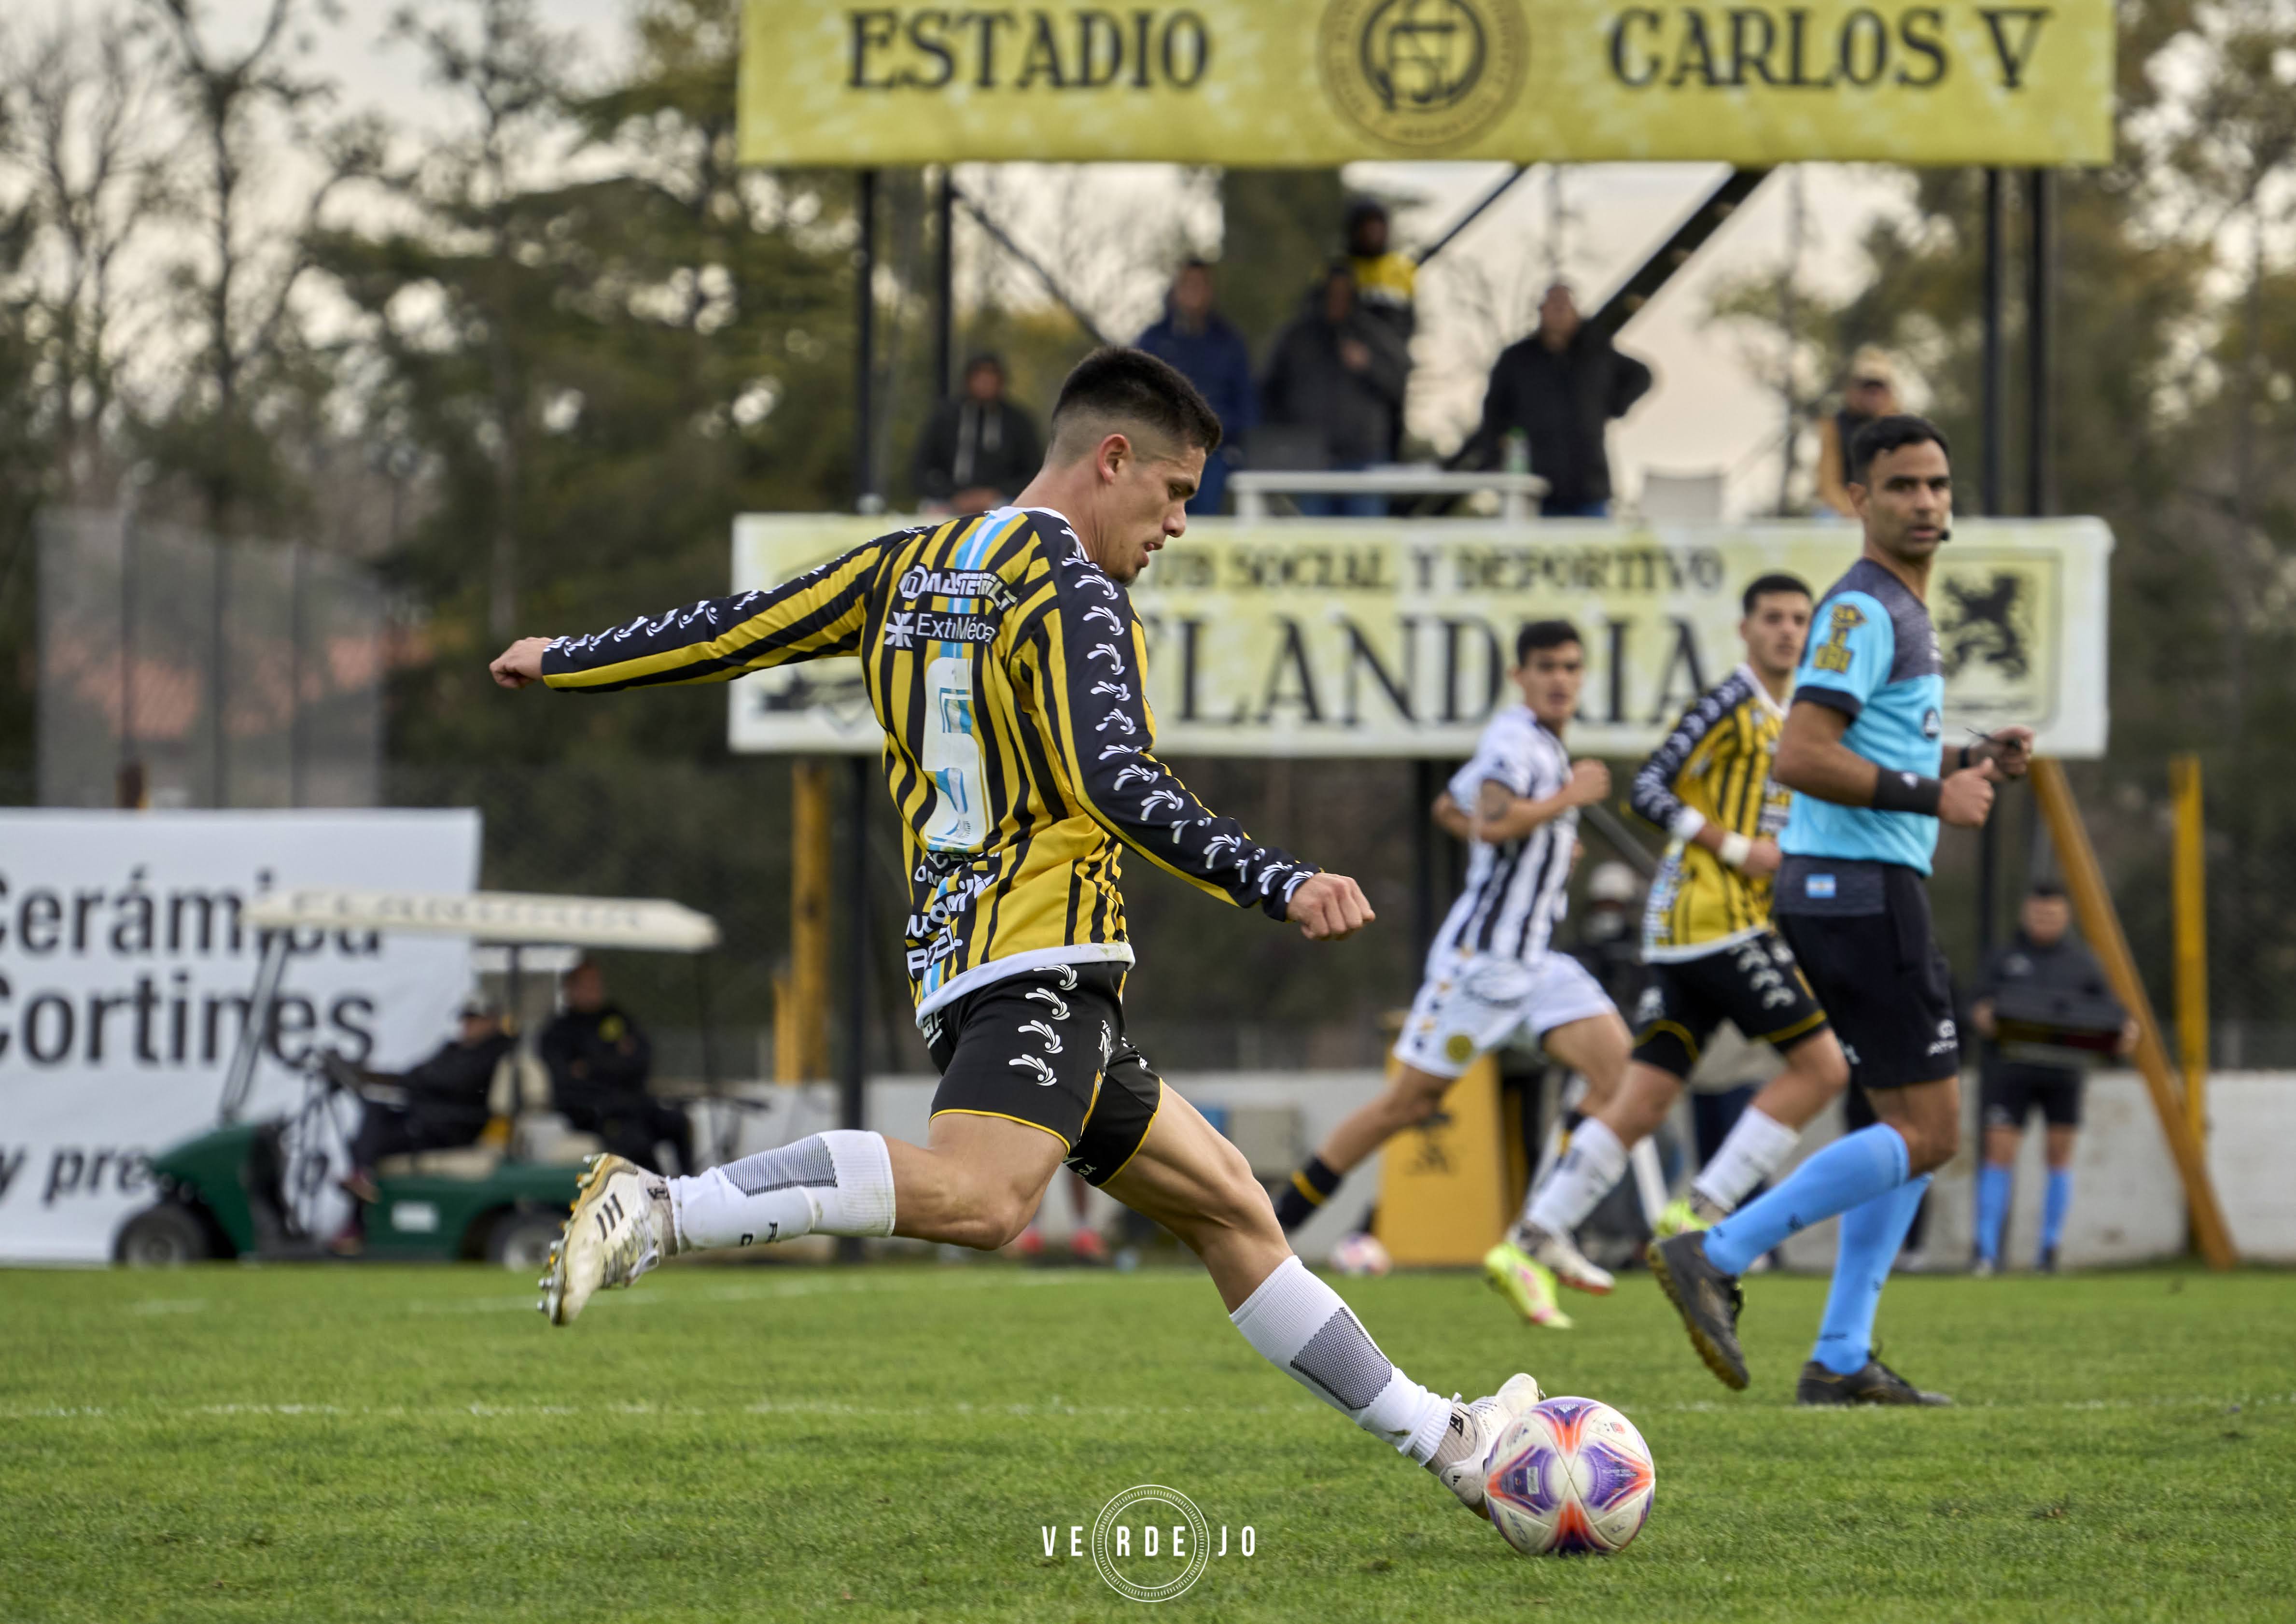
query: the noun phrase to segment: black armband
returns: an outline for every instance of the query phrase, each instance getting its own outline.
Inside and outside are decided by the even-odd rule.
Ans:
[[[1876,810],[1907,812],[1933,816],[1938,813],[1942,788],[1939,780],[1911,773],[1883,768],[1878,771],[1870,805]]]

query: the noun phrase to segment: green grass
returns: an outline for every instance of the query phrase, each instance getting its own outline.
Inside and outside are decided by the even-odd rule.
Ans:
[[[1646,1276],[1633,1276],[1566,1336],[1521,1331],[1472,1278],[1426,1275],[1345,1285],[1389,1354],[1428,1383],[1483,1391],[1520,1365],[1555,1390],[1602,1396],[1640,1423],[1658,1459],[1659,1505],[1642,1538],[1619,1557],[1571,1562],[1519,1559],[1425,1476],[1270,1372],[1230,1328],[1197,1274],[1030,1272],[984,1262],[969,1267],[674,1268],[554,1333],[529,1310],[532,1293],[492,1270],[366,1267],[0,1274],[0,1619],[45,1620],[779,1620],[798,1618],[1466,1620],[1575,1616],[1614,1620],[2282,1618],[2296,1612],[2296,1284],[2284,1275],[2164,1271],[2040,1280],[1900,1279],[1883,1310],[1892,1362],[1961,1399],[1952,1412],[1797,1412],[1789,1401],[1823,1283],[1759,1279],[1746,1325],[1757,1388],[1732,1396],[1708,1377]],[[1183,1490],[1231,1540],[1189,1595],[1149,1615],[1104,1588],[1090,1560],[1043,1555],[1040,1528],[1090,1522],[1110,1496],[1144,1480]]]

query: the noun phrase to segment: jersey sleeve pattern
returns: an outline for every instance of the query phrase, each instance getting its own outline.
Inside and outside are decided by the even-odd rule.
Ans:
[[[915,532],[875,540],[773,588],[715,598],[582,636],[562,636],[551,643],[543,660],[543,680],[553,688],[605,693],[642,686],[726,681],[779,664],[859,652],[868,593],[887,545]]]
[[[1153,723],[1144,693],[1144,636],[1126,594],[1086,556],[1072,532],[1052,516],[1031,514],[1042,535],[1054,587],[1018,629],[1013,655],[1043,712],[1044,731],[1088,815],[1126,845],[1207,892],[1284,920],[1292,893],[1316,870],[1279,849],[1255,841],[1236,820],[1210,812],[1153,752]]]
[[[1532,729],[1521,725],[1518,714],[1504,711],[1486,726],[1473,756],[1455,775],[1447,788],[1455,802],[1464,809],[1473,809],[1486,783],[1497,782],[1519,798],[1536,794],[1538,764],[1536,736]]]
[[[1895,653],[1895,631],[1890,611],[1875,599],[1862,592],[1849,592],[1832,597],[1823,608],[1800,668],[1793,699],[1825,704],[1856,719],[1873,695],[1889,682]]]
[[[1682,714],[1672,731],[1637,771],[1629,788],[1629,806],[1640,816],[1674,835],[1687,839],[1705,821],[1701,814],[1685,806],[1676,790],[1681,775],[1711,731],[1747,697],[1742,678],[1735,676],[1704,694]]]

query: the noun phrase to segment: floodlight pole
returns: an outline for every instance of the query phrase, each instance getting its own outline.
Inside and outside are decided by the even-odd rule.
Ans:
[[[857,239],[854,259],[856,287],[856,357],[854,469],[857,513],[870,513],[882,510],[873,461],[873,398],[874,328],[873,283],[876,261],[878,170],[866,168],[857,172]]]
[[[2037,168],[2028,175],[2030,251],[2028,264],[2028,381],[2027,513],[2034,518],[2054,513],[2055,496],[2052,447],[2051,389],[2053,365],[2056,267],[2054,174]]]
[[[943,166],[935,203],[937,252],[935,273],[935,398],[945,398],[953,390],[955,363],[955,268],[954,234],[956,194],[953,164]]]
[[[1984,171],[1984,217],[1983,236],[1980,505],[1986,516],[1999,516],[2004,511],[2004,477],[2007,375],[2005,310],[2007,284],[2006,255],[2008,187],[2004,171],[1995,167]]]

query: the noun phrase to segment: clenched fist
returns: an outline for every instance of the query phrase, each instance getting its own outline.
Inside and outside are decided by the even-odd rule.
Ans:
[[[1292,892],[1287,914],[1288,920],[1300,925],[1304,935],[1310,940],[1336,940],[1349,936],[1376,917],[1358,884],[1349,877],[1325,872],[1311,875]]]

